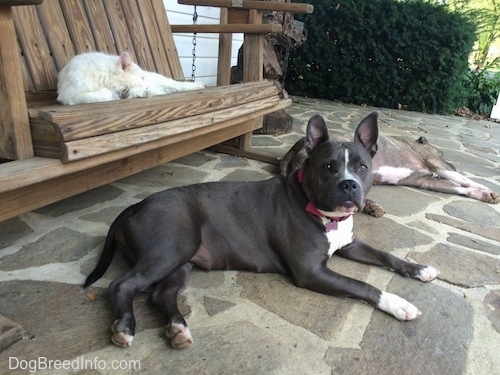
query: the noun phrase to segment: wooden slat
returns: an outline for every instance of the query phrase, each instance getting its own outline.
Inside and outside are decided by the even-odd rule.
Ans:
[[[223,124],[233,119],[238,119],[245,115],[254,113],[269,108],[275,107],[279,101],[278,97],[274,96],[233,107],[219,110],[213,112],[144,127],[77,140],[65,143],[63,149],[63,162],[68,162],[91,157],[134,146],[145,145],[150,142],[163,139],[167,142],[180,137],[180,141],[186,140],[192,137],[202,134],[206,134],[210,132],[214,124]]]
[[[217,85],[220,86],[225,85],[229,85],[231,80],[231,70],[232,40],[232,34],[222,33],[219,36],[218,56],[217,75]],[[228,8],[220,8],[220,24],[228,24]]]
[[[54,63],[49,46],[41,26],[36,9],[32,6],[13,7],[13,16],[16,28],[20,29],[17,34],[29,71],[30,80],[33,84],[35,90],[44,90],[55,89],[57,84],[57,70]]]
[[[74,106],[63,106],[45,107],[30,112],[35,113],[37,118],[57,125],[66,141],[92,137],[117,131],[141,127],[169,120],[184,118],[238,105],[264,98],[278,95],[278,90],[271,81],[262,81],[244,85],[240,84],[228,86],[221,88],[209,88],[200,91],[184,92],[151,98],[147,100],[139,99],[122,100],[114,102],[111,107],[109,103],[98,103]]]
[[[204,6],[233,8],[250,9],[285,12],[298,13],[304,13],[311,14],[315,8],[310,4],[285,2],[267,1],[243,0],[239,1],[229,0],[178,0],[178,4],[193,5]]]
[[[282,32],[282,25],[278,24],[262,24],[258,25],[248,24],[206,24],[204,25],[171,25],[172,32],[175,33],[234,33],[257,34],[278,33]]]
[[[184,76],[177,51],[174,41],[171,29],[171,25],[169,23],[165,9],[162,2],[154,1],[152,3],[154,14],[156,18],[156,22],[152,23],[158,28],[158,33],[160,36],[162,41],[161,45],[164,49],[163,55],[168,57],[168,70],[170,74],[162,73],[177,80],[183,80]],[[156,41],[150,39],[150,46]],[[161,68],[158,72],[163,72]],[[150,1],[148,0],[139,0],[142,1]]]
[[[80,0],[61,0],[60,2],[70,37],[74,47],[72,53],[68,56],[68,60],[76,54],[80,54],[82,53],[96,51],[97,47],[92,33],[86,10],[82,1]],[[59,70],[63,68],[60,66]]]
[[[30,5],[39,4],[44,0],[0,0],[0,6],[11,6]]]
[[[150,55],[149,62],[151,64],[148,70],[158,72],[168,77],[172,77],[167,57],[156,22],[152,1],[141,1],[139,0],[136,5],[139,13],[135,17],[139,18],[143,25],[144,35],[142,44],[147,46]]]
[[[71,38],[69,34],[63,12],[60,6],[59,0],[44,0],[44,6],[38,6],[36,9],[46,38],[49,45],[50,51],[55,63],[55,70],[60,71],[75,54],[75,52]]]
[[[130,35],[136,56],[135,62],[143,69],[150,71],[155,71],[155,64],[151,52],[149,43],[147,41],[146,33],[144,29],[144,25],[141,19],[141,14],[136,1],[126,0],[122,0],[121,5],[128,29],[128,34]]]
[[[119,52],[116,47],[106,13],[102,0],[87,0],[84,4],[89,22],[90,27],[92,32],[97,50],[109,54],[118,54]]]
[[[125,16],[121,4],[121,0],[107,0],[103,2],[104,6],[113,35],[114,40],[118,54],[127,51],[131,56],[134,61],[137,61],[135,50],[130,36],[128,33],[128,29]]]
[[[33,151],[27,113],[26,102],[24,99],[24,91],[22,75],[20,68],[22,65],[18,51],[14,26],[11,8],[7,6],[0,6],[0,51],[0,77],[4,77],[0,81],[0,157],[7,159],[21,159],[28,158],[33,156]]]
[[[263,77],[263,46],[264,34],[244,34],[243,53],[243,82],[249,82],[262,79]],[[251,149],[251,144],[252,134],[248,133],[240,136],[238,147],[240,150],[247,151]],[[251,9],[249,12],[249,24],[261,25],[263,12],[262,10]],[[262,127],[263,122],[263,118],[257,118],[252,120],[251,120],[255,125],[258,128]]]

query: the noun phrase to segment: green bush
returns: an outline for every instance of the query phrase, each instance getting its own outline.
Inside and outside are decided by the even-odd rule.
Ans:
[[[466,96],[467,100],[464,106],[472,111],[477,113],[482,116],[489,116],[500,92],[500,72],[493,74],[490,69],[500,66],[500,58],[497,58],[482,69],[477,69],[469,71],[465,79],[464,85],[466,92]]]
[[[286,87],[291,94],[304,96],[335,99],[352,103],[429,112],[451,112],[465,104],[463,78],[468,70],[467,60],[475,39],[475,27],[465,16],[451,12],[445,8],[420,1],[364,0],[309,0],[315,7],[314,13],[303,17],[308,34],[307,41],[291,54],[287,76]]]

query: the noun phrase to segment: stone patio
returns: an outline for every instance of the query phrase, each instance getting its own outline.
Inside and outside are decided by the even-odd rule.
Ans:
[[[400,295],[416,305],[424,313],[415,321],[401,322],[359,301],[330,297],[294,287],[285,276],[231,271],[209,272],[195,270],[180,301],[196,343],[186,350],[173,350],[164,338],[165,323],[144,292],[135,302],[137,332],[132,349],[121,349],[111,344],[109,328],[114,319],[106,288],[110,281],[122,274],[128,267],[118,255],[104,277],[86,291],[80,286],[95,265],[110,223],[126,207],[159,190],[197,182],[266,179],[278,173],[274,165],[205,151],[197,153],[114,183],[0,223],[0,373],[30,373],[33,368],[42,374],[311,374],[409,374],[459,374],[490,375],[500,371],[500,205],[491,205],[465,197],[403,187],[375,186],[368,197],[383,206],[387,214],[380,219],[358,213],[355,218],[356,236],[375,246],[407,259],[433,265],[441,271],[439,279],[427,284],[398,276],[388,271],[333,257],[328,264],[336,271],[371,283],[387,291]],[[360,120],[371,111],[378,110],[380,131],[385,135],[426,136],[464,174],[500,193],[500,123],[352,105],[335,102],[294,97],[294,105],[288,111],[294,118],[293,132],[278,136],[262,135],[254,137],[254,146],[281,156],[304,134],[307,119],[314,114],[321,112],[333,132],[352,132]],[[65,363],[69,369],[55,369]]]

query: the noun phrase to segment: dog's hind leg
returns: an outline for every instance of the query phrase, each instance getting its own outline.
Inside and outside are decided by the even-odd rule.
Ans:
[[[500,203],[500,196],[487,187],[472,180],[456,171],[444,170],[439,170],[438,172],[439,176],[447,180],[453,181],[455,183],[460,185],[461,187],[453,189],[458,193],[464,195],[489,203]]]
[[[183,317],[178,308],[177,302],[178,296],[187,283],[193,263],[188,262],[173,271],[168,275],[156,284],[152,297],[152,302],[162,311],[168,322],[166,330],[166,336],[170,339],[172,347],[180,349],[186,348],[192,344],[193,340],[186,322]]]
[[[109,286],[108,291],[116,314],[118,318],[111,327],[113,333],[112,340],[114,344],[123,347],[131,347],[135,332],[135,320],[133,312],[133,302],[136,295],[150,286],[163,279],[173,267],[166,265],[162,267],[153,267],[161,263],[158,259],[154,258],[142,263],[138,262],[131,270],[121,277],[113,281]]]

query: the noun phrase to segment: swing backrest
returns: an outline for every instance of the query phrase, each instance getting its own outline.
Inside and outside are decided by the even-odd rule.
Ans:
[[[20,51],[24,64],[24,83],[25,91],[34,91],[55,90],[57,85],[57,74],[73,56],[84,52],[99,51],[116,55],[126,50],[138,64],[145,70],[155,71],[178,80],[183,80],[184,78],[162,0],[44,0],[40,5],[34,5],[13,7],[13,15]]]

